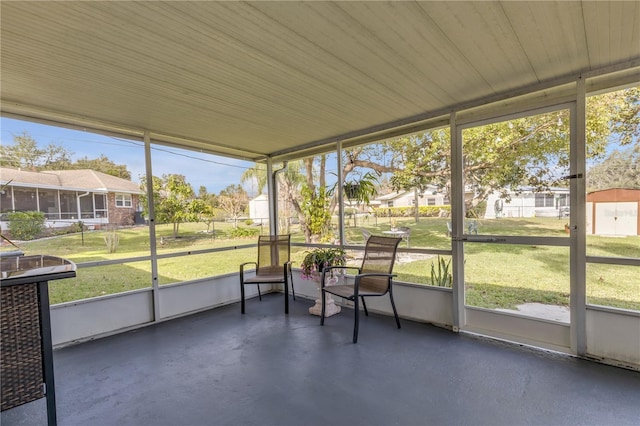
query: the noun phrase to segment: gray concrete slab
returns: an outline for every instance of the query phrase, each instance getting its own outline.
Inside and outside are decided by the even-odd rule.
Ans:
[[[313,301],[299,299],[291,304],[289,317],[283,314],[281,293],[247,301],[247,315],[241,315],[237,304],[55,351],[55,367],[59,425],[505,425],[640,425],[640,373],[561,355],[453,333],[429,325],[406,321],[398,331],[392,318],[376,315],[361,318],[359,344],[351,344],[353,311],[346,309],[319,326],[319,318],[306,313]],[[46,424],[44,399],[1,413],[2,426]]]

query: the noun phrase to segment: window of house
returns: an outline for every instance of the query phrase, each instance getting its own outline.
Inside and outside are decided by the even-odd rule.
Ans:
[[[107,216],[107,206],[106,195],[104,194],[94,194],[95,213],[95,217],[98,218],[106,218]]]
[[[427,204],[428,206],[432,206],[436,205],[436,199],[434,198],[428,198],[427,200]]]
[[[59,195],[61,215],[61,219],[78,219],[78,215],[77,200],[76,193],[72,191],[59,191]]]
[[[557,197],[557,206],[555,207],[563,207],[570,206],[570,199],[569,194],[559,194]]]
[[[387,206],[388,207],[392,207],[394,206],[394,202],[392,201],[388,201]]]
[[[79,196],[79,200],[81,216],[82,219],[90,219],[94,218],[94,206],[92,194],[88,194],[83,196]]]
[[[53,220],[60,219],[60,215],[58,203],[59,199],[57,190],[38,190],[39,204],[39,211],[45,213],[47,220]]]
[[[535,196],[535,207],[554,207],[554,195],[550,194],[542,194],[536,193]]]
[[[38,211],[37,205],[36,194],[36,189],[24,189],[14,188],[13,192],[15,207],[15,211]]]
[[[9,186],[0,189],[0,208],[2,212],[12,211],[13,209],[12,192],[12,188]]]
[[[132,207],[132,198],[131,194],[116,194],[115,197],[115,203],[116,207]]]

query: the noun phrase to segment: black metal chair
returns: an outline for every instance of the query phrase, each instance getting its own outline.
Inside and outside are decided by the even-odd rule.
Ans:
[[[354,305],[354,322],[353,343],[357,343],[359,322],[359,300],[361,300],[365,313],[368,317],[368,313],[364,297],[389,295],[397,326],[401,327],[393,297],[392,286],[393,279],[396,275],[392,274],[398,246],[402,238],[375,236],[370,236],[366,244],[364,257],[361,267],[337,266],[325,267],[322,272],[321,283],[321,296],[322,300],[321,325],[324,325],[326,297],[327,293],[352,301]],[[325,286],[325,276],[331,269],[352,269],[357,270],[353,284]]]
[[[259,236],[258,243],[258,258],[257,262],[246,262],[240,265],[241,307],[241,313],[245,314],[245,285],[254,284],[258,286],[258,291],[259,299],[261,300],[260,284],[283,284],[285,296],[285,314],[288,314],[289,307],[288,286],[290,281],[293,294],[293,298],[295,301],[295,291],[293,285],[290,256],[290,235],[265,235]],[[247,265],[255,265],[255,275],[245,279],[245,269]]]

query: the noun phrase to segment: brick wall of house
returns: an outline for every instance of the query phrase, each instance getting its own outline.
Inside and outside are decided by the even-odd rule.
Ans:
[[[116,207],[115,200],[115,193],[108,193],[108,212],[109,224],[120,226],[130,226],[134,224],[135,212],[135,208],[138,204],[139,195],[132,195],[132,206],[134,206],[130,208],[122,207]]]

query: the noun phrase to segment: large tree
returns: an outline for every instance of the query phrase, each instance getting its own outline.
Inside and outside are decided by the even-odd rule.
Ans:
[[[226,213],[226,215],[234,220],[234,227],[237,227],[237,220],[248,207],[248,195],[241,185],[235,184],[237,185],[231,185],[220,191],[220,192],[217,198],[219,207]]]
[[[13,145],[4,144],[0,146],[0,166],[16,168],[22,168],[35,171],[45,169],[53,165],[57,165],[59,169],[70,169],[72,153],[63,147],[51,144],[44,148],[40,148],[37,142],[27,131],[13,135]]]
[[[640,189],[640,141],[636,141],[633,145],[621,150],[614,150],[600,163],[587,169],[587,192],[613,188]]]
[[[173,237],[177,239],[180,223],[187,222],[191,222],[199,220],[199,216],[206,208],[205,203],[195,197],[195,192],[184,176],[179,174],[168,174],[159,178],[155,176],[152,177],[153,186],[152,191],[153,192],[155,216],[158,223],[173,223]],[[145,213],[148,216],[148,202],[146,188],[146,179],[143,177],[141,188],[145,195],[142,196]]]
[[[468,129],[463,132],[463,144],[465,188],[472,191],[473,197],[466,198],[466,208],[471,208],[484,201],[491,192],[500,191],[503,197],[508,198],[509,194],[506,189],[516,189],[522,186],[530,186],[541,193],[553,186],[565,186],[569,183],[561,178],[568,173],[569,157],[569,118],[566,110],[500,122]],[[435,183],[447,192],[451,184],[450,141],[449,128],[419,134],[404,137],[388,142],[394,157],[389,163],[393,171],[392,182],[396,188],[409,189]],[[602,158],[611,138],[616,139],[620,145],[630,144],[640,133],[640,89],[634,88],[588,98],[586,144],[588,158]]]
[[[98,158],[92,159],[85,157],[81,158],[75,162],[72,166],[75,169],[88,169],[101,172],[107,174],[131,181],[131,174],[128,170],[126,165],[120,165],[115,163],[102,153]]]
[[[288,162],[282,171],[278,173],[277,188],[279,205],[284,206],[280,213],[283,217],[278,219],[287,219],[291,216],[290,207],[298,218],[307,243],[330,240],[332,236],[331,219],[337,207],[337,198],[336,183],[327,184],[327,155],[319,155]],[[266,166],[257,163],[254,168],[248,169],[243,176],[243,182],[250,180],[258,183],[260,192],[267,183]],[[378,151],[365,149],[369,156],[366,161],[376,171],[385,171],[390,169],[386,166],[376,165],[372,160]],[[356,171],[356,166],[348,161],[344,161],[343,178]],[[289,222],[284,220],[280,227],[288,229]],[[358,147],[350,151],[362,152],[364,148]]]
[[[127,170],[127,166],[116,164],[102,153],[98,158],[92,159],[85,156],[74,162],[71,157],[75,154],[61,145],[50,144],[41,149],[36,141],[27,131],[13,136],[13,145],[0,145],[0,166],[4,167],[21,168],[32,171],[53,170],[67,170],[88,169],[101,172],[127,180],[131,180],[131,173]]]

